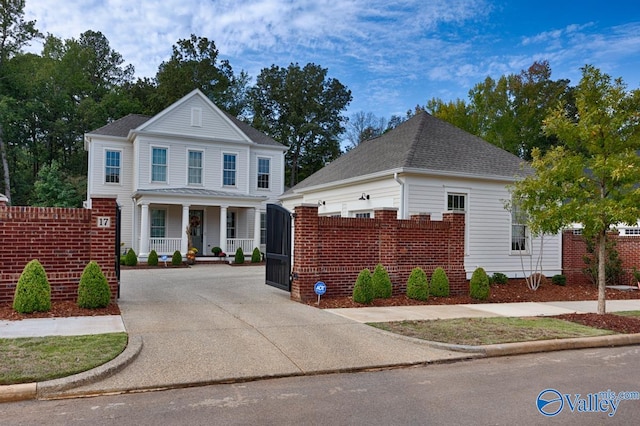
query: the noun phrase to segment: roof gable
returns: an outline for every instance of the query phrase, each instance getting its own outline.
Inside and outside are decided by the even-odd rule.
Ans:
[[[144,132],[205,138],[229,142],[246,143],[254,143],[260,145],[279,147],[286,150],[284,146],[268,136],[220,109],[214,104],[199,90],[196,89],[153,117],[137,114],[130,114],[87,134],[92,135],[101,135],[128,138],[132,133],[144,133]]]
[[[312,186],[321,185],[387,171],[411,170],[467,176],[512,178],[522,172],[521,165],[523,161],[518,157],[425,112],[420,112],[394,129],[378,137],[361,143],[354,148],[295,186],[294,190]]]

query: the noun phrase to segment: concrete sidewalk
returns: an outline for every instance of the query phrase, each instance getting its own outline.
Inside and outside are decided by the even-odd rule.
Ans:
[[[21,326],[27,333],[34,333],[31,321],[37,321],[39,333],[71,333],[72,328],[81,334],[89,334],[120,331],[123,322],[130,339],[129,345],[123,354],[106,365],[80,375],[48,382],[20,386],[15,392],[27,398],[54,398],[105,394],[254,380],[266,378],[364,370],[452,361],[492,355],[620,344],[640,344],[640,335],[597,338],[525,343],[488,348],[437,344],[388,333],[361,323],[400,320],[492,316],[530,316],[595,311],[596,302],[568,302],[396,307],[322,310],[291,301],[288,293],[264,285],[264,267],[230,267],[226,265],[197,265],[192,269],[140,270],[123,271],[120,305],[122,317],[99,317],[18,321],[10,325],[0,323],[0,337],[11,328],[13,337],[18,337]],[[608,310],[640,310],[640,300],[606,302]]]

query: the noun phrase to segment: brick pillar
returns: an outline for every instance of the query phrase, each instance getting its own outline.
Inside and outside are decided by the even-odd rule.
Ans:
[[[293,278],[291,292],[291,299],[302,302],[316,298],[314,290],[314,285],[319,279],[318,261],[319,251],[319,229],[318,206],[314,204],[304,204],[295,208],[294,231],[294,263],[292,269]]]
[[[380,242],[379,247],[378,261],[386,268],[392,283],[395,283],[393,290],[394,295],[399,294],[400,290],[397,284],[399,283],[397,258],[398,254],[397,233],[398,221],[397,216],[399,211],[395,208],[374,209],[374,218],[381,221],[379,233]]]
[[[108,282],[111,290],[112,300],[115,300],[117,296],[117,279],[115,271],[115,263],[117,260],[115,254],[116,218],[116,197],[92,198],[90,238],[90,260],[96,261],[100,267]]]
[[[468,294],[469,290],[469,285],[466,279],[466,274],[464,265],[465,253],[465,214],[461,212],[450,212],[448,213],[443,213],[443,222],[450,224],[448,240],[448,259],[449,259],[446,271],[450,282],[450,291],[452,295],[464,294]]]

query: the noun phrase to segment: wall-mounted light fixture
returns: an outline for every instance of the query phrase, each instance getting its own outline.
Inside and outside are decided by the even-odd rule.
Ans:
[[[326,202],[321,200],[318,200],[318,206],[322,206],[326,204]]]
[[[359,199],[360,201],[369,200],[370,198],[370,196],[368,194],[362,193],[361,197]]]

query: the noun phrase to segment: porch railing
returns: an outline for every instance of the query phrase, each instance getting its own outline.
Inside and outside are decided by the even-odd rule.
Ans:
[[[149,251],[155,250],[158,255],[172,255],[176,250],[180,250],[182,241],[181,238],[149,238]]]
[[[227,239],[227,254],[230,256],[234,256],[237,249],[241,247],[245,255],[252,253],[255,246],[255,242],[254,239]]]

